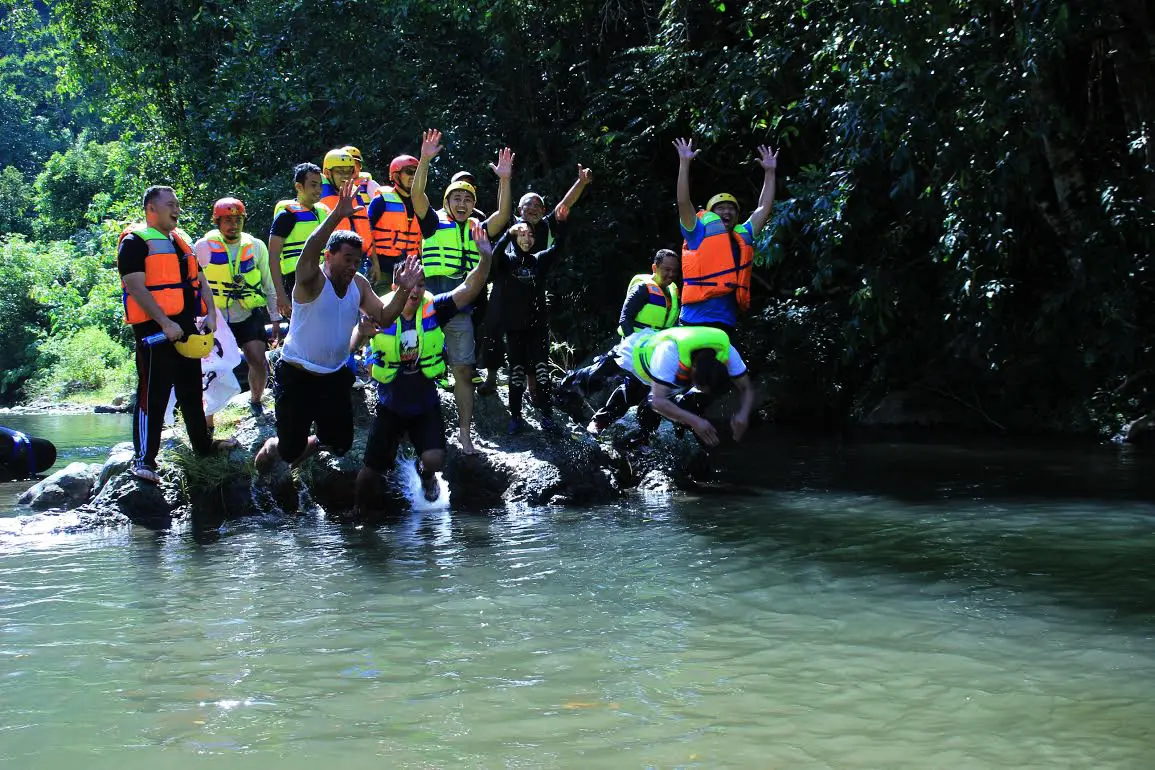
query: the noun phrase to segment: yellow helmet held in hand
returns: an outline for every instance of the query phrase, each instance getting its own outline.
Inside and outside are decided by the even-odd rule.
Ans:
[[[201,334],[195,334],[187,335],[184,339],[174,342],[174,346],[178,353],[188,358],[201,359],[206,358],[213,349],[214,341],[214,337],[212,332]]]
[[[323,165],[323,171],[326,176],[331,169],[344,167],[356,169],[357,164],[355,157],[344,149],[334,149],[325,154]]]
[[[732,203],[736,208],[740,208],[739,204],[735,196],[728,193],[719,193],[710,198],[705,209],[708,211],[712,211],[715,206],[721,203],[726,202]]]

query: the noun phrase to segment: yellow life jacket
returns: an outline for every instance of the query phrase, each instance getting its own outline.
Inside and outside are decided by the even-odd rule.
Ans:
[[[438,322],[432,294],[426,292],[421,306],[414,320],[418,340],[417,365],[422,374],[429,379],[435,379],[446,372],[446,364],[444,356],[445,336]],[[375,335],[370,342],[371,354],[370,374],[376,381],[387,384],[395,380],[403,366],[401,355],[401,339],[403,319],[399,316],[391,325]],[[393,300],[394,292],[382,298],[386,306]]]
[[[267,301],[264,295],[262,275],[255,262],[258,245],[249,233],[241,233],[236,262],[231,259],[227,244],[218,228],[203,235],[210,249],[210,262],[201,269],[213,291],[215,305],[223,309],[234,301],[239,302],[242,308],[248,310],[267,305]]]

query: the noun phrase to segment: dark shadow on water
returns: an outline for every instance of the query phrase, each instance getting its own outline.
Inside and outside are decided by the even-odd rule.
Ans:
[[[897,574],[925,585],[945,580],[972,593],[997,591],[1038,592],[1062,604],[1109,612],[1116,619],[1143,625],[1155,624],[1155,504],[1155,454],[1113,447],[1041,447],[1037,445],[837,442],[782,438],[753,442],[740,453],[727,450],[716,454],[716,483],[677,505],[678,519],[696,532],[734,544],[764,549],[768,558],[798,557],[857,574]],[[748,493],[761,486],[756,499]]]

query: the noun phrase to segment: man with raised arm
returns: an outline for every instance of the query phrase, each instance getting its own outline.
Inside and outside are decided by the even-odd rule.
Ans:
[[[681,267],[683,282],[680,321],[682,325],[712,326],[733,335],[739,315],[749,308],[754,240],[767,221],[774,201],[776,178],[777,153],[766,146],[757,147],[758,162],[765,172],[757,207],[746,221],[738,224],[739,208],[737,199],[729,193],[718,193],[709,200],[705,211],[697,212],[690,199],[689,168],[700,151],[693,148],[692,139],[678,139],[673,142],[678,154],[677,200],[681,230],[685,239]]]
[[[476,198],[476,188],[463,181],[450,184],[443,193],[443,209],[433,211],[426,191],[429,162],[442,151],[440,131],[431,129],[424,132],[418,168],[413,180],[412,195],[414,210],[420,221],[423,236],[422,259],[429,292],[436,294],[451,292],[479,262],[479,252],[469,224]],[[474,402],[473,368],[476,360],[476,344],[470,308],[464,308],[445,327],[446,360],[454,375],[454,395],[459,414],[459,441],[465,454],[474,454],[470,431]],[[498,211],[481,223],[489,240],[495,240],[504,230],[511,214],[510,185],[514,155],[508,147],[498,152],[498,162],[489,166],[499,178]]]
[[[366,445],[364,464],[355,482],[358,512],[375,507],[380,477],[393,466],[400,441],[407,433],[418,454],[417,467],[426,500],[434,501],[440,495],[436,475],[443,465],[446,445],[444,424],[435,380],[446,370],[444,328],[484,290],[491,261],[492,248],[482,223],[470,222],[471,236],[478,249],[479,259],[460,285],[450,291],[436,295],[426,292],[426,282],[423,277],[409,290],[397,289],[382,299],[391,306],[398,297],[404,298],[404,308],[396,321],[384,328],[362,323],[350,344],[357,348],[371,335],[370,375],[378,382],[378,401],[375,420]]]
[[[355,214],[356,179],[350,177],[343,183],[333,209],[318,229],[309,236],[297,265],[289,329],[275,375],[276,417],[277,436],[266,441],[254,461],[259,470],[270,469],[278,457],[296,466],[324,446],[339,455],[347,451],[353,442],[352,372],[345,364],[350,352],[349,341],[363,314],[384,327],[392,323],[403,308],[405,298],[399,294],[387,307],[373,291],[367,279],[356,271],[363,256],[361,237],[349,230],[334,231],[337,224]],[[397,275],[398,285],[407,290],[414,286],[422,272],[417,258],[409,258]]]
[[[565,220],[557,216],[560,209],[569,212],[593,180],[592,171],[578,163],[577,168],[577,178],[562,200],[547,214],[544,200],[540,194],[533,192],[526,192],[519,201],[517,209],[517,221],[527,223],[530,227],[537,250],[555,250],[555,243],[564,240],[567,228]],[[479,393],[492,393],[496,391],[496,378],[504,353],[504,341],[500,333],[490,333],[493,324],[484,324],[481,329],[487,338],[482,340],[483,364],[487,369],[487,375],[484,381],[478,388]],[[545,395],[540,395],[536,387],[537,379],[530,378],[528,385],[535,402]],[[543,302],[542,322],[547,342],[549,337],[548,316]],[[563,254],[560,246],[557,250],[558,257]]]

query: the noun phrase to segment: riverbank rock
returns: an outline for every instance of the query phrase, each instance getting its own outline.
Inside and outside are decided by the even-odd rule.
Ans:
[[[506,392],[503,388],[497,394],[476,397],[474,411],[474,443],[477,454],[464,455],[457,439],[457,410],[451,394],[442,393],[443,410],[450,436],[444,476],[449,486],[451,504],[457,507],[487,506],[506,501],[523,501],[533,505],[555,504],[592,505],[611,501],[619,496],[629,475],[620,455],[610,447],[600,444],[564,413],[554,409],[555,430],[542,429],[540,412],[527,403],[523,414],[530,428],[515,435],[506,434],[509,420]]]
[[[349,453],[339,457],[323,450],[295,470],[279,460],[270,472],[256,474],[251,460],[267,439],[275,435],[275,418],[268,399],[264,415],[257,417],[250,412],[247,393],[238,395],[216,416],[217,436],[233,436],[240,445],[226,456],[195,457],[184,442],[170,437],[160,458],[162,482],[158,487],[139,480],[131,473],[132,445],[128,442],[114,446],[103,466],[90,466],[92,500],[75,509],[79,520],[98,527],[125,520],[152,529],[166,529],[187,515],[195,530],[214,529],[227,520],[256,515],[293,515],[302,510],[317,510],[334,519],[349,519],[354,505],[355,484],[374,417],[376,388],[368,387],[355,391],[355,441]],[[504,388],[498,394],[476,397],[473,436],[476,454],[464,455],[457,439],[457,413],[452,394],[441,393],[448,439],[443,477],[449,489],[450,504],[457,509],[483,509],[514,501],[535,505],[594,505],[612,501],[641,482],[648,491],[665,491],[681,485],[681,469],[697,445],[665,426],[651,445],[637,448],[612,432],[630,432],[631,422],[616,427],[599,442],[560,410],[555,412],[556,427],[544,431],[538,411],[528,403],[523,411],[529,428],[514,436],[506,433],[509,419]],[[377,501],[383,518],[409,510],[404,486],[411,473],[403,464],[414,461],[401,459],[398,472],[383,481],[384,498]],[[412,451],[404,442],[401,452]]]
[[[18,500],[18,504],[28,506],[34,510],[64,510],[77,507],[89,501],[99,477],[102,465],[74,462],[39,482],[24,492]]]
[[[110,478],[93,500],[77,509],[77,513],[100,526],[108,526],[109,522],[125,520],[148,529],[163,530],[170,528],[174,520],[180,518],[184,511],[185,502],[178,486],[169,480],[158,486],[138,479],[128,470]]]

